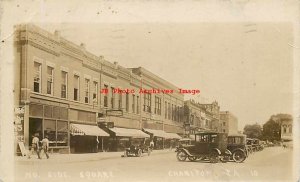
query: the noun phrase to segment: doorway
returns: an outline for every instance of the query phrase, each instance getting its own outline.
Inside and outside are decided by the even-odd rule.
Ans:
[[[38,138],[41,140],[43,136],[41,135],[43,134],[42,129],[42,119],[38,118],[29,118],[29,145],[31,146],[32,139],[32,135],[38,135]]]

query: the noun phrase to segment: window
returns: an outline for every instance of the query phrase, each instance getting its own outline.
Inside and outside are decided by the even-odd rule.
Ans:
[[[63,71],[61,73],[61,98],[67,98],[67,77],[68,79],[67,75],[67,72]]]
[[[89,99],[90,87],[90,83],[89,85],[90,81],[89,79],[85,79],[85,103],[89,103]]]
[[[78,75],[74,75],[74,82],[73,80],[74,86],[74,99],[75,101],[79,101],[79,90],[80,86],[79,88],[80,83],[79,76]]]
[[[129,112],[129,95],[130,94],[126,93],[126,111]]]
[[[49,66],[47,66],[47,94],[53,95],[53,68]]]
[[[135,95],[132,95],[132,112],[135,113]]]
[[[155,97],[155,109],[154,110],[155,114],[161,115],[161,98],[156,96]]]
[[[51,120],[45,119],[44,122],[44,136],[46,136],[47,134],[49,141],[49,146],[56,146],[56,122],[55,120]]]
[[[68,144],[68,123],[65,121],[57,121],[57,146],[67,146]]]
[[[144,96],[144,105],[142,106],[144,106],[143,110],[146,112],[152,113],[151,112],[151,94],[149,93],[145,93]]]
[[[223,129],[224,134],[225,133],[225,129]]]
[[[283,129],[283,133],[287,133],[287,130],[285,126]]]
[[[111,96],[112,94],[111,101],[111,108],[114,108],[115,106],[114,102],[115,104],[115,98],[114,87],[111,87]]]
[[[34,90],[33,88],[34,92],[36,92],[40,93],[41,91],[41,64],[36,62],[34,62]]]
[[[93,89],[94,87],[93,94],[93,104],[96,104],[97,106],[98,102],[98,84],[95,80],[93,83]]]
[[[104,107],[108,107],[108,98],[107,94],[104,94]],[[108,85],[104,85],[104,89],[107,90],[108,90]]]
[[[168,103],[168,118],[170,121],[171,117],[171,105],[172,104]]]
[[[119,99],[118,103],[119,105],[119,109],[122,109],[122,101],[123,97],[122,93],[119,93]]]
[[[140,100],[138,95],[137,97],[137,114],[141,113],[140,112]]]
[[[168,112],[167,111],[167,102],[165,100],[165,112],[164,110],[165,114],[165,119],[167,119]]]
[[[227,125],[225,124],[227,123],[223,122],[223,126]]]

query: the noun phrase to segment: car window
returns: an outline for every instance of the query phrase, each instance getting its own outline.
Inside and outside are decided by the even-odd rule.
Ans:
[[[208,143],[208,135],[196,135],[196,141],[199,142],[204,143]]]
[[[216,143],[217,141],[217,135],[211,135],[211,143]]]

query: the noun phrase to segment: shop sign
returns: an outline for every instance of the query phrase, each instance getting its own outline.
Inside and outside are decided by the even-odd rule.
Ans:
[[[24,142],[24,118],[25,108],[23,107],[16,107],[14,110],[14,130],[15,138],[16,142]]]

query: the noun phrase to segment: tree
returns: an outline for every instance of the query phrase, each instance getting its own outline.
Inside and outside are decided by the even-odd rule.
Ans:
[[[242,132],[246,135],[247,135],[248,138],[258,138],[260,139],[262,135],[262,129],[260,125],[258,124],[255,124],[251,125],[246,125],[244,128],[244,132]]]
[[[276,141],[280,141],[281,139],[281,125],[283,121],[288,121],[292,120],[292,116],[289,114],[278,114],[276,115],[272,115],[268,121],[263,125],[263,139],[268,140],[273,142],[274,140]]]

